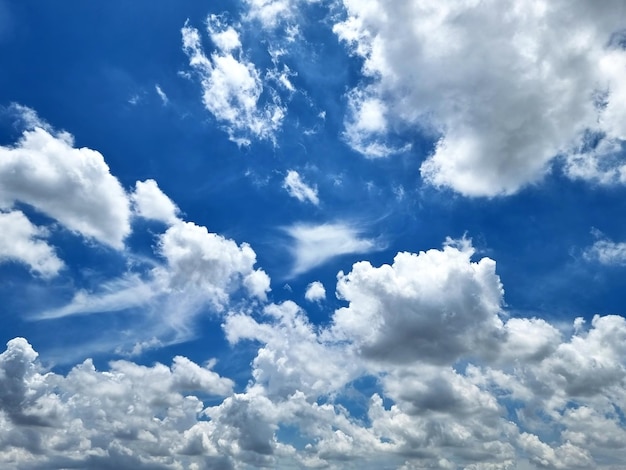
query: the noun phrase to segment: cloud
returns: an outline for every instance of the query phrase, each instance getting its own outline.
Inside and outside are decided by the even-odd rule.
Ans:
[[[475,253],[468,240],[447,241],[442,249],[396,255],[393,264],[376,268],[365,262],[355,263],[350,273],[338,276],[337,293],[349,304],[335,311],[327,328],[311,323],[304,310],[291,301],[226,312],[222,326],[225,337],[234,349],[247,341],[256,348],[247,385],[234,394],[235,383],[212,370],[178,355],[169,367],[161,364],[146,366],[117,360],[101,371],[88,359],[63,375],[42,370],[33,347],[23,338],[12,339],[0,357],[0,464],[11,466],[18,460],[26,468],[111,468],[169,468],[324,467],[482,469],[594,468],[608,470],[626,460],[622,407],[626,401],[626,319],[618,316],[595,316],[588,327],[578,318],[568,334],[542,319],[512,317],[503,322],[503,289],[491,259],[471,260]],[[175,236],[193,237],[203,230],[178,228],[192,232]],[[194,276],[186,273],[185,282],[194,282]],[[200,235],[200,246],[208,242]]]
[[[157,83],[155,86],[155,90],[161,100],[163,104],[163,105],[167,105],[169,102],[169,100],[167,96],[160,86]]]
[[[0,212],[0,261],[16,261],[28,265],[31,271],[40,275],[45,278],[55,276],[64,267],[64,263],[58,258],[53,248],[42,239],[48,234],[45,229],[33,225],[21,211]]]
[[[34,111],[24,107],[16,107],[25,123],[35,125],[32,129],[24,131],[20,140],[13,146],[0,146],[0,207],[9,207],[16,201],[28,204],[60,222],[67,229],[93,239],[117,249],[123,248],[125,238],[130,232],[130,211],[128,197],[117,179],[112,175],[101,154],[88,148],[75,148],[72,136],[65,132],[54,132],[49,126],[39,127],[39,119]]]
[[[289,169],[283,183],[283,186],[291,196],[302,202],[309,202],[315,205],[319,205],[319,201],[317,188],[308,186],[301,178],[298,172]]]
[[[614,242],[610,240],[602,239],[597,241],[584,252],[584,257],[589,260],[595,260],[605,265],[626,265],[626,243],[622,242]]]
[[[74,367],[65,376],[43,372],[36,360],[38,355],[24,338],[16,338],[7,343],[7,350],[0,355],[0,460],[5,466],[14,466],[17,460],[19,468],[112,468],[160,468],[165,469],[202,463],[202,457],[193,458],[175,451],[185,445],[187,438],[184,432],[197,422],[203,404],[193,393],[203,396],[223,396],[232,394],[233,382],[181,356],[175,357],[171,367],[160,364],[148,367],[125,361],[112,362],[108,371],[98,372],[90,359]]]
[[[495,262],[487,257],[475,262],[470,261],[474,251],[469,241],[463,240],[456,244],[450,240],[441,250],[431,250],[419,253],[397,253],[392,265],[386,265],[376,268],[366,261],[356,263],[348,274],[338,274],[337,294],[339,298],[348,301],[349,305],[336,311],[333,317],[333,333],[340,339],[350,338],[364,355],[374,360],[404,363],[418,360],[440,364],[452,363],[462,355],[488,355],[499,343],[504,334],[499,316],[503,302],[503,290],[499,278],[495,273]]]
[[[162,192],[155,180],[149,179],[143,182],[137,181],[134,193],[130,194],[130,199],[133,204],[133,208],[136,214],[144,218],[160,221],[169,225],[173,224],[179,220],[177,216],[180,211],[176,205]]]
[[[41,320],[49,320],[69,316],[123,311],[138,308],[143,314],[132,320],[141,324],[130,336],[118,340],[119,348],[131,342],[130,350],[156,338],[168,342],[180,342],[194,336],[193,321],[198,313],[208,308],[216,312],[222,312],[228,307],[234,296],[265,301],[270,287],[270,278],[263,270],[254,268],[256,261],[256,254],[246,242],[240,245],[191,222],[177,221],[158,237],[156,253],[164,262],[153,261],[151,268],[144,273],[140,268],[135,272],[131,271],[120,277],[101,284],[98,289],[91,291],[81,290],[76,293],[71,301],[65,305],[39,313],[35,318]],[[152,319],[145,325],[146,318]]]
[[[285,23],[294,24],[300,8],[303,5],[316,3],[320,0],[245,0],[245,4],[247,5],[246,18],[247,21],[257,21],[266,29],[274,29],[278,26]]]
[[[182,29],[183,49],[189,58],[190,65],[200,77],[203,91],[203,101],[205,106],[225,128],[231,140],[241,145],[248,145],[251,138],[274,140],[274,135],[281,125],[286,111],[277,94],[271,89],[265,89],[261,74],[252,62],[246,60],[242,51],[239,35],[235,28],[226,24],[220,16],[210,15],[207,19],[208,34],[216,49],[209,57],[204,54],[198,30],[186,24]]]
[[[556,158],[564,156],[568,176],[608,182],[623,181],[624,168],[618,156],[626,134],[623,104],[626,88],[621,75],[626,64],[626,53],[619,39],[623,25],[617,14],[623,6],[618,0],[611,1],[596,9],[585,1],[529,2],[457,2],[449,5],[434,1],[410,2],[390,6],[381,0],[366,2],[343,0],[347,18],[335,24],[333,30],[354,55],[362,59],[363,82],[349,93],[345,135],[354,148],[368,156],[384,156],[391,152],[385,139],[394,129],[411,127],[438,140],[433,152],[421,166],[422,177],[432,185],[450,188],[467,196],[490,196],[511,194],[547,175]]]
[[[315,225],[297,224],[285,229],[288,235],[294,240],[294,245],[290,248],[295,259],[291,274],[293,276],[301,274],[323,264],[332,259],[342,255],[368,252],[380,249],[380,244],[374,240],[360,238],[359,230],[342,223]]]
[[[323,284],[319,281],[314,281],[308,285],[305,294],[305,299],[311,302],[320,302],[326,298],[326,291]]]

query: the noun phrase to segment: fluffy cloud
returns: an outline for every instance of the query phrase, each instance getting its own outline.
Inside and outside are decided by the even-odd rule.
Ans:
[[[323,284],[319,281],[314,281],[307,286],[305,294],[305,299],[311,302],[320,302],[326,298],[326,291]]]
[[[26,264],[34,272],[44,277],[55,276],[64,265],[62,261],[58,258],[53,248],[41,239],[46,237],[46,230],[32,224],[21,211],[0,212],[0,261],[16,261]]]
[[[270,288],[270,279],[264,271],[254,268],[256,255],[250,246],[244,243],[240,245],[191,222],[178,221],[159,236],[157,254],[166,261],[153,267],[145,278],[137,274],[130,274],[104,284],[100,291],[91,293],[83,291],[78,292],[70,303],[62,307],[41,313],[37,318],[50,319],[79,314],[119,311],[135,307],[143,307],[162,311],[162,321],[171,328],[185,330],[188,322],[203,306],[210,306],[217,311],[221,311],[227,306],[232,294],[242,289],[250,296],[264,301]]]
[[[157,220],[170,225],[179,220],[177,216],[179,209],[161,190],[153,179],[149,179],[143,182],[137,181],[135,191],[130,197],[134,207],[135,212],[140,216],[149,219]]]
[[[450,3],[431,1],[411,1],[390,5],[382,0],[367,2],[343,0],[347,17],[333,27],[335,32],[363,62],[362,71],[367,80],[349,94],[349,112],[346,123],[346,136],[354,148],[369,156],[382,156],[391,152],[385,138],[398,124],[412,126],[439,139],[433,153],[420,167],[423,178],[434,185],[449,187],[465,195],[488,196],[513,193],[546,174],[557,156],[566,155],[565,171],[571,176],[606,182],[622,181],[626,172],[617,155],[626,134],[622,105],[626,90],[622,76],[626,62],[619,11],[624,7],[619,0],[605,2],[600,9],[585,0],[571,2],[457,1]]]
[[[319,204],[317,188],[308,186],[301,178],[298,172],[292,170],[288,171],[283,183],[283,188],[286,189],[289,195],[297,199],[302,202],[309,202],[315,205]]]
[[[183,49],[189,58],[190,65],[200,77],[203,91],[203,101],[205,106],[225,128],[232,140],[242,145],[250,144],[250,137],[273,140],[275,132],[280,128],[285,112],[278,96],[272,89],[264,89],[262,76],[253,63],[246,60],[242,51],[239,35],[234,27],[227,25],[219,16],[211,15],[207,19],[208,34],[216,50],[208,57],[204,54],[198,30],[186,24],[182,29]]]
[[[22,107],[15,108],[27,125],[35,125],[32,129],[24,131],[20,140],[13,147],[0,146],[0,206],[9,207],[16,201],[31,205],[37,210],[55,219],[72,231],[119,249],[123,248],[125,238],[130,232],[130,209],[127,195],[117,179],[111,173],[101,153],[87,148],[75,148],[72,136],[65,132],[55,132],[47,125],[42,126],[34,111]]]
[[[416,254],[399,252],[392,264],[375,268],[365,262],[356,263],[348,274],[340,274],[336,291],[348,305],[335,311],[327,328],[310,323],[305,311],[291,301],[230,311],[224,315],[223,332],[235,349],[245,340],[257,345],[247,386],[234,394],[234,382],[181,356],[173,358],[172,365],[142,366],[129,361],[113,361],[107,371],[98,371],[89,359],[63,375],[42,371],[33,348],[21,337],[10,341],[0,357],[0,463],[19,468],[91,467],[96,468],[194,468],[323,467],[481,469],[597,468],[611,470],[626,462],[622,411],[626,406],[626,319],[618,316],[595,316],[588,327],[581,319],[562,331],[542,319],[512,317],[503,322],[502,288],[492,259],[472,260],[474,251],[466,240]],[[162,254],[187,265],[189,258],[207,256],[211,244],[202,228],[177,224]],[[180,283],[204,285],[205,280],[192,266],[179,277]],[[242,248],[233,244],[239,253],[230,253],[245,266],[252,261]],[[205,407],[202,401],[207,396],[224,397]]]
[[[503,290],[499,278],[495,273],[495,262],[488,258],[472,263],[473,249],[468,241],[462,240],[455,245],[451,240],[441,250],[431,250],[417,254],[399,253],[392,264],[376,268],[366,261],[356,263],[349,274],[339,273],[337,291],[338,297],[349,302],[349,306],[337,310],[333,318],[335,334],[340,338],[351,338],[363,353],[373,359],[404,363],[416,360],[437,363],[450,363],[465,354],[487,354],[497,346],[504,335],[499,317],[503,300]]]
[[[296,242],[291,248],[294,258],[294,264],[291,275],[295,276],[321,265],[331,259],[341,255],[357,253],[363,253],[379,249],[380,245],[374,240],[360,238],[357,230],[342,223],[311,225],[297,224],[286,229],[287,234]]]

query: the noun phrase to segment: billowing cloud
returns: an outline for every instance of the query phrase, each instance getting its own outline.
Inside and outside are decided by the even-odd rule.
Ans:
[[[0,212],[0,261],[16,261],[27,265],[33,272],[45,277],[51,277],[57,274],[64,264],[57,256],[53,248],[44,240],[47,233],[45,229],[33,225],[21,211]]]
[[[626,60],[620,14],[623,4],[618,0],[606,2],[599,8],[587,1],[526,2],[502,1],[444,3],[435,1],[409,1],[392,5],[380,0],[368,2],[343,0],[347,17],[334,25],[334,31],[355,55],[363,59],[362,71],[366,80],[349,94],[349,111],[346,123],[346,136],[355,149],[369,156],[383,156],[391,152],[385,137],[399,126],[412,126],[439,140],[435,149],[421,167],[422,178],[436,186],[445,186],[468,196],[492,196],[512,193],[540,179],[549,171],[555,158],[565,154],[565,171],[569,176],[605,182],[623,181],[626,171],[618,155],[626,135],[623,104],[626,88],[622,78]]]
[[[498,344],[503,334],[501,321],[498,316],[503,302],[502,284],[495,272],[495,262],[487,257],[472,263],[473,249],[467,239],[456,244],[451,241],[441,250],[431,250],[417,254],[399,253],[392,264],[376,268],[366,261],[356,263],[348,274],[340,273],[338,277],[337,295],[350,303],[335,313],[333,331],[340,339],[351,338],[364,355],[373,359],[402,363],[411,362],[418,358],[424,362],[451,363],[461,356],[468,354],[489,354]]]
[[[128,198],[120,183],[111,173],[101,154],[88,148],[75,148],[72,135],[65,132],[55,132],[48,128],[38,126],[23,132],[21,139],[12,147],[0,146],[0,206],[10,206],[16,201],[28,204],[58,221],[69,230],[119,249],[123,247],[125,238],[130,232],[130,210]],[[36,114],[30,110],[26,122],[37,124]]]
[[[79,291],[70,303],[62,307],[43,312],[37,318],[50,319],[72,315],[118,311],[138,307],[151,308],[161,311],[163,316],[161,321],[167,323],[170,328],[185,328],[188,320],[204,306],[211,306],[214,310],[221,311],[227,306],[231,295],[242,288],[252,298],[265,300],[270,287],[270,279],[264,271],[255,268],[256,254],[248,244],[237,245],[234,241],[227,239],[191,222],[178,221],[159,236],[157,252],[166,262],[154,266],[145,278],[137,274],[132,274],[107,282],[96,292]]]
[[[361,238],[358,230],[348,225],[341,223],[313,225],[297,224],[286,229],[289,236],[295,241],[291,249],[294,257],[294,264],[291,275],[295,276],[321,265],[338,256],[349,254],[370,252],[380,248],[380,244],[374,240]]]
[[[134,193],[131,194],[130,198],[133,204],[134,211],[140,216],[149,219],[157,220],[167,224],[172,224],[179,220],[177,216],[179,212],[178,207],[163,193],[154,180],[150,179],[143,182],[137,181]]]
[[[283,188],[285,188],[289,194],[291,196],[302,202],[309,202],[315,205],[319,204],[318,192],[316,187],[311,187],[304,182],[297,171],[291,170],[288,171],[283,183]]]
[[[89,467],[94,468],[196,468],[321,467],[481,469],[558,469],[581,468],[614,469],[626,460],[625,430],[621,411],[626,405],[626,319],[618,316],[595,316],[588,326],[581,318],[562,330],[542,319],[510,317],[504,321],[503,290],[492,259],[472,260],[474,252],[468,240],[448,241],[441,250],[398,254],[392,264],[376,268],[365,262],[356,263],[348,274],[338,276],[337,292],[348,305],[335,311],[327,328],[312,323],[302,308],[290,301],[225,314],[223,326],[224,336],[234,348],[246,340],[257,345],[247,385],[234,394],[235,384],[211,369],[177,355],[170,365],[142,366],[129,361],[116,361],[100,372],[89,359],[62,375],[42,370],[33,347],[20,337],[10,341],[0,357],[0,463],[10,466],[17,462],[25,468]],[[172,246],[181,246],[180,239],[193,234],[172,234]],[[200,282],[192,276],[180,273],[187,282]]]
[[[277,95],[271,90],[265,90],[262,75],[252,62],[245,59],[238,33],[234,27],[226,24],[220,16],[210,15],[207,19],[208,34],[215,48],[214,52],[208,57],[204,54],[199,31],[186,23],[182,29],[183,49],[189,58],[190,65],[200,77],[203,91],[203,101],[207,110],[211,112],[219,123],[223,125],[232,140],[242,145],[249,144],[251,138],[274,140],[275,133],[281,126],[285,111]]]
[[[314,281],[307,286],[305,294],[305,299],[311,302],[320,302],[326,298],[326,291],[323,284],[319,281]]]
[[[0,461],[3,465],[18,468],[109,468],[113,465],[119,468],[155,468],[166,469],[202,461],[202,458],[191,458],[174,450],[184,447],[187,439],[184,431],[196,423],[203,404],[193,393],[203,396],[223,396],[232,393],[233,382],[181,356],[175,357],[171,368],[158,363],[150,368],[125,361],[112,362],[107,372],[98,372],[90,359],[76,366],[65,376],[44,372],[36,361],[38,355],[24,338],[15,338],[8,343],[7,350],[0,355]]]

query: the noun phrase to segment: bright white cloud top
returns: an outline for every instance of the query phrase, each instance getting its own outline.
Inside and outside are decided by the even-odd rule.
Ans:
[[[319,200],[317,188],[307,185],[301,178],[298,172],[294,170],[289,170],[284,180],[283,186],[287,191],[289,195],[297,199],[302,202],[308,202],[315,205],[319,204]]]
[[[626,307],[623,296],[626,265],[626,146],[626,3],[621,0],[525,1],[242,0],[201,6],[191,2],[165,2],[148,11],[142,2],[68,5],[42,3],[37,14],[17,4],[0,3],[0,90],[0,346],[0,425],[0,467],[12,469],[238,469],[271,468],[504,470],[581,469],[617,470],[626,467]],[[140,30],[119,18],[143,18]]]

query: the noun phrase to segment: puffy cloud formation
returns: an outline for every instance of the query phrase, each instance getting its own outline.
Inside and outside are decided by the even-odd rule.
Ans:
[[[256,254],[248,244],[238,244],[191,222],[178,221],[158,237],[157,254],[164,258],[164,263],[158,264],[149,271],[146,279],[135,273],[110,281],[102,286],[101,290],[92,293],[79,291],[70,303],[62,307],[44,312],[38,317],[49,319],[79,314],[119,311],[135,307],[143,307],[160,311],[163,316],[160,321],[184,333],[187,321],[206,305],[221,312],[229,303],[231,295],[242,289],[250,296],[262,300],[266,300],[266,294],[270,289],[270,279],[262,269],[254,269]]]
[[[477,263],[469,261],[474,251],[467,239],[459,241],[456,247],[451,239],[443,250],[431,250],[417,254],[399,253],[392,264],[375,268],[367,261],[357,263],[347,275],[342,272],[338,275],[337,295],[350,303],[334,315],[334,332],[340,339],[351,338],[364,355],[373,359],[410,362],[419,357],[423,361],[450,363],[462,355],[475,354],[487,354],[498,345],[502,331],[502,323],[498,316],[503,302],[502,284],[495,272],[495,262],[485,257]]]
[[[11,468],[173,468],[193,462],[182,452],[176,456],[176,450],[182,450],[188,442],[184,432],[196,423],[202,407],[202,401],[190,392],[203,397],[228,395],[232,393],[233,382],[183,357],[175,357],[171,368],[158,363],[150,368],[125,361],[115,361],[105,373],[97,371],[90,359],[76,366],[65,376],[43,372],[36,361],[37,354],[24,338],[16,338],[7,343],[7,350],[0,355],[0,463]]]
[[[163,193],[154,180],[149,179],[143,182],[139,181],[136,182],[135,192],[131,194],[130,198],[133,204],[135,212],[140,216],[149,219],[157,220],[170,225],[179,220],[177,216],[179,209],[171,200],[168,196]]]
[[[203,101],[205,106],[225,128],[231,139],[241,145],[250,144],[250,137],[273,140],[275,133],[281,126],[285,111],[276,93],[270,88],[264,89],[263,76],[251,61],[247,61],[243,53],[239,35],[235,28],[226,24],[220,16],[210,15],[207,19],[207,32],[216,50],[208,57],[204,54],[199,31],[186,23],[182,29],[183,49],[188,56],[190,65],[200,78],[203,91]]]
[[[376,267],[364,262],[356,263],[349,273],[339,275],[337,291],[348,305],[335,311],[327,327],[312,324],[302,309],[291,301],[226,313],[222,330],[233,348],[247,341],[257,345],[247,386],[233,394],[234,382],[183,357],[175,357],[171,367],[139,365],[129,361],[113,361],[107,371],[98,371],[89,359],[63,375],[43,371],[31,346],[21,337],[10,341],[0,357],[0,464],[16,468],[88,467],[93,468],[331,468],[550,469],[592,468],[612,470],[626,463],[625,431],[622,411],[626,405],[626,319],[618,316],[595,316],[588,327],[581,318],[563,332],[543,319],[508,317],[502,306],[503,290],[492,259],[473,260],[474,251],[468,241],[446,242],[442,250],[398,254],[391,265]]]
[[[23,263],[29,266],[30,270],[44,277],[55,276],[64,265],[62,261],[58,258],[53,248],[42,239],[46,237],[46,230],[32,224],[21,211],[0,212],[0,261],[15,261]]]
[[[370,157],[382,156],[394,151],[387,139],[389,132],[399,126],[412,126],[439,139],[434,151],[422,165],[421,172],[424,179],[434,185],[447,187],[469,196],[492,196],[512,193],[546,175],[557,155],[565,155],[565,172],[571,177],[605,182],[623,182],[626,171],[618,156],[626,136],[623,101],[626,94],[623,72],[626,62],[623,37],[623,1],[611,0],[598,5],[587,0],[546,2],[539,0],[524,2],[463,0],[448,2],[414,0],[392,4],[382,0],[369,1],[343,0],[347,18],[335,24],[334,31],[363,62],[362,71],[367,80],[348,94],[349,104],[345,135],[351,146]]]
[[[301,178],[298,172],[293,170],[288,171],[283,183],[283,188],[286,189],[289,195],[297,199],[302,202],[310,202],[311,204],[318,205],[319,201],[317,188],[308,186]]]
[[[320,302],[326,298],[326,291],[323,284],[319,281],[314,281],[307,286],[305,294],[305,299],[311,302]]]
[[[130,210],[128,198],[120,183],[111,173],[101,154],[88,148],[75,148],[72,136],[65,132],[56,132],[49,126],[41,122],[33,110],[16,105],[14,109],[29,129],[24,131],[20,140],[13,146],[0,146],[0,207],[9,207],[16,201],[27,204],[56,220],[69,230],[119,249],[123,248],[125,238],[130,232]]]

